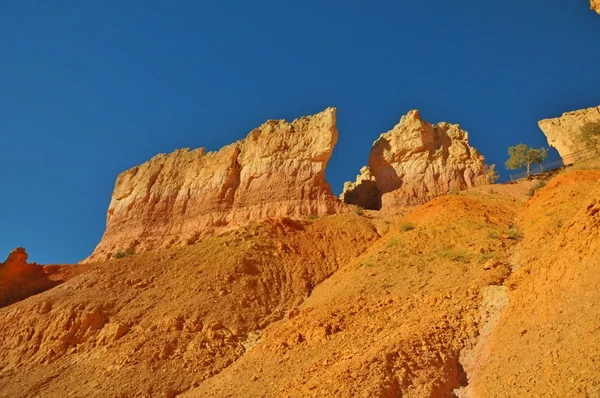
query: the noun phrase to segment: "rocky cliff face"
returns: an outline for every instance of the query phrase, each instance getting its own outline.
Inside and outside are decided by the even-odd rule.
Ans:
[[[591,9],[596,11],[596,12],[600,13],[600,0],[591,0]]]
[[[329,214],[339,211],[344,205],[333,195],[324,175],[324,171],[338,137],[335,108],[329,108],[318,114],[298,119],[291,122],[270,120],[250,133],[245,139],[224,147],[218,151],[206,153],[204,148],[193,150],[186,149],[159,155],[147,162],[124,172],[118,176],[108,211],[106,228],[103,238],[87,261],[108,259],[117,252],[129,249],[138,252],[195,243],[200,238],[259,219],[283,216],[294,217]]]
[[[541,120],[538,124],[540,128],[546,136],[548,141],[549,145],[556,148],[565,163],[572,163],[578,160],[576,153],[586,149],[580,138],[582,128],[587,124],[596,124],[600,123],[600,106],[566,113],[564,113],[561,117]]]
[[[376,209],[401,205],[413,205],[423,203],[437,196],[447,193],[452,190],[461,190],[486,183],[484,157],[468,143],[468,134],[457,125],[444,122],[432,125],[424,121],[416,109],[401,118],[400,122],[390,131],[381,135],[372,147],[367,166],[363,167],[355,182],[346,182],[342,196],[344,202],[370,209]]]

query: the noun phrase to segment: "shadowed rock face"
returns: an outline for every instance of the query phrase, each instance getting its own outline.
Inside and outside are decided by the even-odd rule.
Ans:
[[[283,120],[271,120],[254,130],[244,139],[224,147],[219,151],[206,153],[204,148],[193,150],[178,150],[168,155],[162,154],[141,165],[124,172],[118,177],[107,214],[107,225],[103,238],[87,261],[109,259],[115,252],[130,249],[138,252],[191,244],[203,237],[256,220],[281,216],[292,217],[329,214],[340,211],[343,205],[332,193],[324,175],[325,168],[338,138],[335,109],[329,108],[318,114],[298,119],[290,123]]]
[[[585,144],[581,141],[580,136],[582,128],[587,124],[596,124],[600,123],[600,106],[564,113],[561,117],[541,120],[538,124],[540,128],[546,136],[549,145],[556,148],[565,163],[571,163],[578,160],[573,154],[586,149]]]
[[[363,167],[355,182],[346,182],[342,196],[344,203],[355,204],[368,209],[378,209],[385,207],[420,204],[453,190],[462,190],[487,183],[484,176],[485,168],[483,156],[468,143],[468,134],[457,125],[442,122],[434,125],[425,122],[420,116],[418,111],[412,110],[392,130],[380,136],[371,149],[368,166]]]
[[[0,308],[24,299],[32,295],[40,293],[57,285],[59,281],[50,280],[43,267],[33,263],[27,263],[28,256],[24,248],[20,247],[12,251],[5,262],[0,265]]]

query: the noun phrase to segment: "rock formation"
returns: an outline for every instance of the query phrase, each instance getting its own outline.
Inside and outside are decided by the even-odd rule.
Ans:
[[[5,262],[0,265],[0,308],[49,289],[57,284],[57,282],[50,280],[42,267],[34,263],[27,263],[28,256],[24,248],[20,247],[11,252]]]
[[[599,13],[600,13],[600,0],[591,0],[591,9]]]
[[[468,143],[468,134],[457,125],[444,122],[432,125],[424,121],[416,109],[401,118],[400,122],[390,131],[381,135],[372,147],[367,166],[363,167],[355,182],[346,182],[341,198],[344,202],[370,209],[402,205],[416,205],[453,190],[460,190],[486,184],[484,157]]]
[[[565,163],[572,163],[578,160],[579,156],[577,153],[586,149],[585,144],[581,142],[580,136],[582,128],[587,124],[600,124],[600,106],[566,113],[564,113],[561,117],[541,120],[538,124],[540,128],[546,136],[548,141],[549,145],[556,148]]]
[[[205,236],[255,220],[283,216],[294,217],[330,214],[338,211],[344,206],[332,193],[324,175],[324,171],[338,137],[335,108],[329,108],[316,115],[301,118],[289,123],[283,120],[270,120],[252,131],[245,139],[224,147],[218,151],[206,153],[204,148],[193,150],[186,149],[156,156],[147,162],[124,172],[118,176],[108,211],[106,228],[103,238],[87,261],[108,259],[119,251],[128,250],[138,252],[191,244]]]

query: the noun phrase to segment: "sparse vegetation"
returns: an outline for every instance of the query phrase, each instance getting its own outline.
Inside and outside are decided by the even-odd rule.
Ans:
[[[355,213],[356,214],[360,216],[364,215],[365,212],[363,208],[359,206],[357,206],[354,211]]]
[[[399,231],[402,232],[406,232],[415,229],[415,226],[411,223],[406,222],[399,225]]]
[[[484,251],[486,252],[480,253],[479,257],[479,261],[480,263],[484,263],[490,260],[491,259],[495,258],[496,254],[495,252],[491,251]]]
[[[400,245],[400,241],[398,238],[394,237],[391,238],[387,240],[385,248],[390,248],[398,245],[399,243]]]
[[[489,230],[487,234],[487,237],[493,239],[500,239],[501,237],[499,233],[493,230]]]
[[[485,175],[487,179],[488,184],[494,184],[500,177],[496,170],[496,165],[494,164],[490,164],[492,165],[486,165],[485,168]]]
[[[536,191],[546,186],[547,184],[548,183],[544,180],[540,180],[530,189],[528,195],[529,197],[533,197]]]
[[[597,153],[600,152],[600,123],[589,123],[584,125],[581,131],[580,138],[582,142],[583,142],[587,149],[595,149]]]
[[[312,221],[316,220],[320,217],[316,214],[309,214],[307,218]]]
[[[129,248],[124,251],[118,251],[114,253],[113,254],[113,258],[118,259],[127,257],[131,256],[135,254],[135,251],[131,248]]]
[[[521,240],[524,237],[522,232],[516,227],[511,227],[508,232],[507,234],[509,239],[517,240]]]
[[[440,254],[442,257],[455,262],[461,262],[466,263],[470,261],[471,257],[469,253],[464,249],[447,248],[442,250],[441,250]]]
[[[547,158],[548,149],[543,147],[538,149],[531,148],[525,144],[520,144],[508,148],[509,159],[505,162],[505,167],[510,170],[518,169],[524,167],[526,168],[528,179],[531,175],[531,166],[537,163],[541,165],[543,161]]]

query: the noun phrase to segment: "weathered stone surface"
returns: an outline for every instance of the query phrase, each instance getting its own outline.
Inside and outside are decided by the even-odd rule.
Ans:
[[[290,217],[331,214],[343,208],[343,204],[333,195],[324,175],[324,171],[338,137],[335,108],[329,108],[318,114],[298,119],[291,122],[270,120],[254,130],[244,139],[224,147],[218,151],[206,153],[204,148],[193,150],[185,149],[169,154],[162,154],[141,165],[121,173],[117,179],[108,212],[106,229],[103,238],[87,261],[108,259],[116,252],[131,249],[138,252],[195,243],[200,238],[259,219],[285,216]]]
[[[27,263],[28,256],[24,248],[20,247],[12,251],[4,263],[0,263],[0,308],[24,299],[32,295],[49,289],[57,284],[57,282],[50,280],[42,267],[34,263]]]
[[[577,153],[586,149],[585,144],[581,142],[580,138],[581,130],[586,124],[593,123],[600,123],[600,106],[596,107],[564,113],[561,117],[541,120],[538,124],[540,128],[546,136],[548,141],[549,145],[556,148],[565,163],[572,163],[578,160]]]
[[[600,0],[591,0],[591,9],[599,13],[600,13]]]
[[[367,166],[363,168],[355,183],[347,182],[341,197],[344,202],[361,206],[370,209],[385,207],[420,204],[453,190],[461,190],[486,183],[484,157],[468,143],[468,134],[457,125],[444,122],[432,125],[424,121],[416,109],[401,118],[400,122],[390,131],[381,135],[372,147]]]

